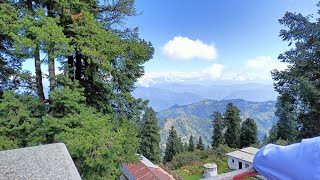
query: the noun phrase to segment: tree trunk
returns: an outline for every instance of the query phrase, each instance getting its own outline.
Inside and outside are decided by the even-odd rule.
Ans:
[[[55,71],[55,67],[54,50],[54,45],[50,45],[50,49],[48,53],[48,61],[49,69],[48,67],[49,75],[50,91],[51,93],[54,90],[55,86],[55,80],[56,76]],[[48,0],[46,4],[47,6],[48,13],[48,17],[53,17],[52,7],[53,5],[51,0]]]
[[[55,84],[55,61],[53,55],[53,50],[50,50],[48,53],[49,73],[50,90],[50,92],[54,90]]]
[[[79,81],[80,83],[82,79],[82,60],[81,55],[77,50],[76,52],[76,66],[75,79]]]
[[[40,58],[40,54],[39,47],[36,47],[36,49],[34,51],[35,68],[36,78],[36,84],[38,97],[43,101],[45,100],[45,97],[43,89],[42,78],[41,63]]]
[[[32,0],[27,0],[27,5],[30,12],[33,12],[32,4]]]
[[[74,62],[73,55],[69,55],[71,56],[68,56],[67,67],[68,76],[73,82],[74,78]]]

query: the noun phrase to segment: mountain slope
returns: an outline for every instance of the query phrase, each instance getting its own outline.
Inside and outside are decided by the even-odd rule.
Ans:
[[[235,99],[243,99],[248,101],[252,101],[261,102],[272,100],[276,100],[277,94],[274,90],[273,85],[253,84],[242,84],[220,85],[201,85],[193,84],[195,85],[177,84],[158,84],[148,88],[140,86],[139,85],[133,93],[134,97],[150,100],[150,106],[154,108],[157,112],[168,108],[176,104],[180,105],[184,105],[200,101],[208,98],[216,100]]]
[[[169,107],[175,104],[184,105],[203,100],[204,98],[195,94],[188,92],[182,93],[174,92],[170,90],[151,87],[148,88],[144,87],[137,87],[135,91],[132,93],[134,97],[139,98],[150,101],[149,104],[155,111],[160,111]]]
[[[163,147],[165,143],[169,128],[173,125],[176,129],[178,133],[182,138],[182,140],[186,142],[191,134],[197,138],[201,135],[203,137],[206,144],[210,143],[212,134],[212,128],[211,119],[210,115],[215,111],[220,111],[218,112],[224,113],[226,105],[231,102],[240,109],[240,114],[242,119],[245,120],[245,118],[250,117],[254,119],[257,124],[258,128],[258,136],[260,140],[263,138],[264,134],[268,132],[268,131],[277,120],[274,114],[275,108],[275,101],[257,102],[253,102],[237,99],[233,100],[224,100],[220,101],[212,100],[206,100],[191,104],[182,106],[175,105],[168,109],[162,111],[157,114],[161,131],[161,146]]]

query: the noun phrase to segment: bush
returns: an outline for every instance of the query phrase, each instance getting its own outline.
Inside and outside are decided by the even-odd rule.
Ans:
[[[187,152],[189,151],[183,152],[175,156],[174,157],[170,163],[167,163],[167,166],[171,169],[175,170],[181,168],[181,167],[194,162],[200,161],[208,157],[209,155],[208,151],[204,151],[196,150],[193,152]]]

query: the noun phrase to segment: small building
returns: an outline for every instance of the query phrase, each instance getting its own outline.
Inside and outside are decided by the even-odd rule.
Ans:
[[[247,147],[233,152],[227,153],[228,159],[228,167],[233,170],[244,169],[253,167],[253,160],[255,155],[259,150],[259,149],[252,147]]]
[[[205,164],[204,167],[204,173],[203,175],[205,178],[217,176],[217,166],[214,162],[213,164],[211,163],[207,163],[209,164]]]
[[[120,168],[123,174],[120,178],[120,179],[125,180],[174,180],[175,178],[170,174],[160,167],[154,164],[149,160],[143,156],[141,156],[141,158],[139,162],[135,163],[131,163],[127,164],[128,163],[123,163]]]

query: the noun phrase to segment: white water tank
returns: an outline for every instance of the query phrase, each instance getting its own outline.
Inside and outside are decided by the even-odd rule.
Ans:
[[[209,164],[205,164],[204,167],[204,176],[205,178],[217,176],[218,175],[217,172],[217,165],[214,163],[207,163]]]

